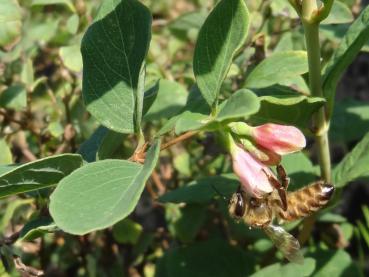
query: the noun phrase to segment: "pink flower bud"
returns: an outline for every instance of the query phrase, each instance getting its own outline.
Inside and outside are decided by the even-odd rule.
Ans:
[[[240,142],[244,149],[249,152],[252,156],[264,164],[267,165],[271,166],[272,165],[276,165],[280,164],[281,160],[281,156],[276,153],[266,149],[260,146],[256,147],[252,142],[247,139],[242,138],[241,137]]]
[[[269,123],[260,126],[254,127],[252,131],[252,136],[257,144],[261,146],[266,149],[281,155],[287,154],[299,151],[306,146],[306,142],[305,138],[303,134],[300,130],[293,126],[280,125],[276,124]]]
[[[270,169],[252,156],[250,153],[244,150],[240,147],[236,146],[232,152],[233,169],[235,173],[239,178],[242,185],[243,189],[253,197],[262,198],[264,195],[273,191],[273,188],[268,178],[269,175],[275,176]]]

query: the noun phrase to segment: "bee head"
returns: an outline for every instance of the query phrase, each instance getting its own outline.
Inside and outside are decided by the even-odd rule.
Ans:
[[[241,191],[237,191],[237,192],[233,194],[230,200],[229,205],[229,212],[232,217],[236,219],[240,219],[244,216],[246,209],[246,204],[245,202]]]

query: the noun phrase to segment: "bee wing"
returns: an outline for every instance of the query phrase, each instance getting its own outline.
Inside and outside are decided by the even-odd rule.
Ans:
[[[301,252],[300,247],[298,240],[280,226],[270,225],[263,229],[270,238],[276,246],[283,254],[289,261],[299,264],[303,264],[304,258]]]

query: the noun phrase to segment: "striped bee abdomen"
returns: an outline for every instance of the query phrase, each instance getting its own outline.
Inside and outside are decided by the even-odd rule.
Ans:
[[[276,215],[280,219],[287,221],[293,221],[310,215],[326,205],[332,196],[334,191],[333,185],[325,183],[324,181],[319,181],[311,184],[299,190],[287,194],[287,209],[285,212],[281,207]]]

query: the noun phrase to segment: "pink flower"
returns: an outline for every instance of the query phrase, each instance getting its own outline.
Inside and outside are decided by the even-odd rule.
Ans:
[[[273,188],[269,180],[268,176],[274,176],[271,170],[265,165],[255,158],[248,152],[239,146],[235,146],[232,152],[232,157],[233,169],[235,173],[239,178],[242,185],[243,189],[253,197],[262,198],[264,195],[273,191]]]
[[[276,153],[280,155],[283,155],[299,151],[306,146],[306,142],[305,138],[303,134],[300,130],[293,126],[280,125],[276,124],[269,123],[252,128],[251,135],[255,141],[255,143],[261,146],[266,149]]]

